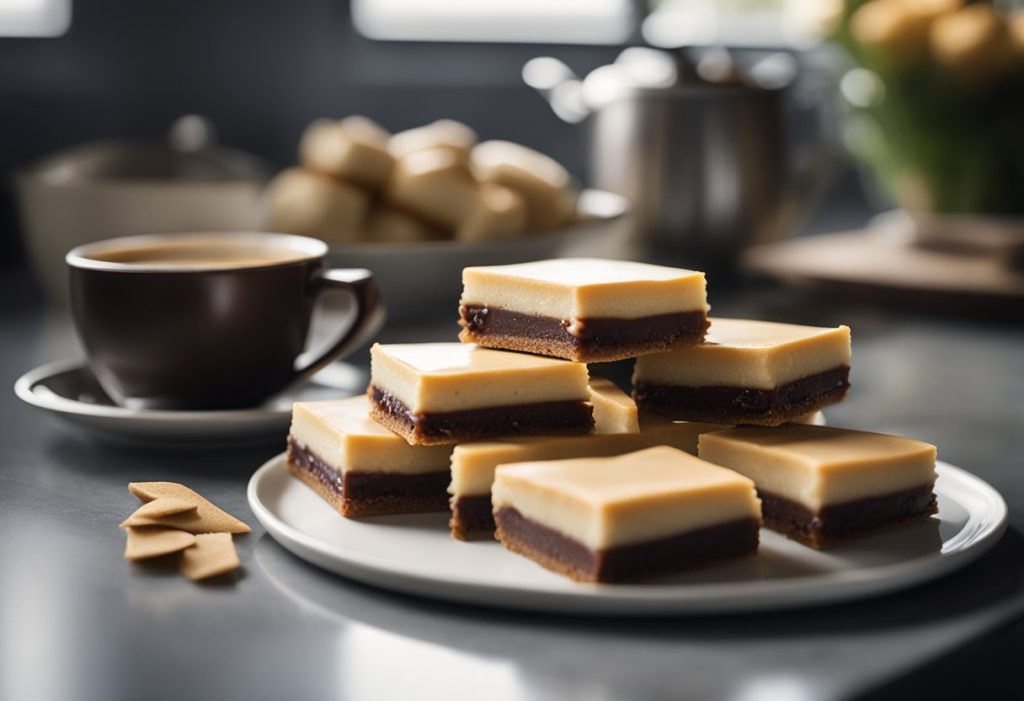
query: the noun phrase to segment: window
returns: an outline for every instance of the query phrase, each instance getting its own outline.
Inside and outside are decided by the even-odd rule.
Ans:
[[[64,34],[70,25],[71,17],[71,0],[0,0],[0,37],[55,37]]]
[[[480,0],[352,0],[352,10],[355,26],[364,35],[374,39],[394,40],[584,44],[621,44],[635,33],[637,21],[633,0]]]

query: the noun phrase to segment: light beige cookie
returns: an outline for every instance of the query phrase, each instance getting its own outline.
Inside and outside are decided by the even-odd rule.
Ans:
[[[526,208],[526,227],[531,231],[553,228],[568,222],[574,216],[576,204],[569,174],[559,163],[539,152],[521,145],[505,141],[488,141],[478,144],[471,153],[471,165],[475,177],[482,182],[499,184],[515,190],[523,197]]]
[[[239,567],[240,561],[230,534],[226,533],[209,533],[195,536],[195,544],[181,552],[180,571],[191,580],[199,580],[227,573]]]
[[[281,172],[270,182],[265,193],[266,225],[270,231],[314,236],[329,242],[346,242],[356,240],[363,226],[369,206],[369,197],[362,189],[329,177],[297,168],[292,168]]]
[[[448,149],[430,149],[411,154],[397,162],[386,190],[386,199],[393,204],[447,231],[452,231],[471,214],[477,202],[477,184],[463,164]]]
[[[146,516],[138,517],[135,513],[120,525],[124,526],[143,526],[156,525],[172,527],[194,533],[224,532],[229,533],[247,533],[252,530],[245,523],[225,512],[191,489],[181,484],[170,482],[138,482],[129,484],[129,491],[142,501],[150,502],[162,497],[171,497],[196,504],[196,511],[182,512],[155,518]]]
[[[391,138],[390,132],[371,119],[360,115],[352,115],[337,121],[339,125],[359,140],[381,147],[387,147]]]
[[[368,242],[411,243],[430,240],[438,238],[437,233],[420,220],[403,212],[384,206],[377,206],[371,212],[367,219],[364,230],[364,237]]]
[[[146,526],[144,527],[127,527],[126,532],[126,543],[124,558],[129,561],[138,561],[174,553],[190,547],[196,542],[196,535],[177,529],[159,526]]]
[[[477,141],[477,136],[473,129],[462,123],[448,119],[442,119],[423,126],[398,133],[391,137],[389,144],[390,151],[398,159],[420,151],[436,148],[449,149],[462,164],[468,163],[470,151]]]
[[[394,159],[388,149],[389,137],[388,133],[372,121],[362,117],[350,117],[341,121],[319,120],[311,124],[304,133],[300,141],[299,151],[300,163],[307,169],[376,190],[386,182],[393,166]]]
[[[158,518],[184,512],[193,511],[197,509],[197,505],[195,501],[185,500],[175,497],[166,496],[168,497],[159,497],[151,501],[145,503],[134,512],[130,518],[134,517],[151,518]]]
[[[459,224],[455,235],[458,240],[474,242],[493,240],[511,239],[524,230],[526,223],[526,210],[523,198],[515,191],[501,185],[490,183],[479,185],[477,201],[469,216]]]

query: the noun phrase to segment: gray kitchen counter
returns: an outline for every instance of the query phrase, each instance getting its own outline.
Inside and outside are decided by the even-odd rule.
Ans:
[[[942,458],[982,476],[1003,494],[1010,506],[1011,527],[994,550],[964,571],[902,593],[853,604],[777,614],[651,619],[581,618],[523,614],[445,604],[382,592],[325,573],[291,556],[260,529],[245,501],[245,485],[252,471],[281,448],[205,452],[115,447],[102,444],[19,402],[9,389],[0,394],[0,700],[9,701],[156,699],[256,699],[637,700],[686,699],[751,701],[872,698],[1018,698],[1024,694],[1024,449],[1024,329],[970,319],[951,320],[849,305],[809,305],[792,293],[762,286],[712,294],[715,313],[823,323],[847,322],[854,328],[854,387],[848,401],[826,412],[831,424],[907,434],[938,444]],[[172,571],[130,565],[122,561],[123,535],[116,525],[136,504],[125,485],[138,480],[177,480],[188,484],[255,527],[238,541],[244,571],[229,583],[195,585]],[[9,388],[19,374],[46,361],[79,355],[67,319],[29,292],[23,272],[0,274],[0,378]],[[390,340],[417,340],[455,332],[449,322],[383,333]]]

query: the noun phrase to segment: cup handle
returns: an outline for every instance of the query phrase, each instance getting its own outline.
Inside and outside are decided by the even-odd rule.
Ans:
[[[361,339],[367,330],[379,324],[383,317],[384,309],[379,289],[371,271],[364,269],[328,269],[314,274],[310,282],[311,293],[315,298],[329,290],[342,290],[350,295],[356,306],[356,314],[349,326],[325,351],[303,366],[294,369],[289,384],[308,377],[315,373],[336,359],[350,352]]]

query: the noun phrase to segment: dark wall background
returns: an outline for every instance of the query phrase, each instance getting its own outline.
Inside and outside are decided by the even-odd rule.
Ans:
[[[376,42],[361,37],[352,26],[348,0],[291,0],[284,2],[117,0],[73,0],[73,20],[67,35],[52,39],[0,39],[0,172],[5,176],[0,211],[0,254],[5,265],[17,264],[21,253],[9,176],[13,170],[52,150],[97,138],[162,139],[172,119],[190,112],[211,117],[223,142],[261,155],[281,164],[292,163],[298,138],[306,123],[317,117],[366,113],[394,131],[442,117],[453,117],[473,125],[484,138],[505,137],[546,151],[579,175],[583,162],[581,130],[562,123],[538,96],[520,83],[522,63],[535,55],[554,54],[582,72],[612,60],[620,48],[482,44],[439,44]]]

